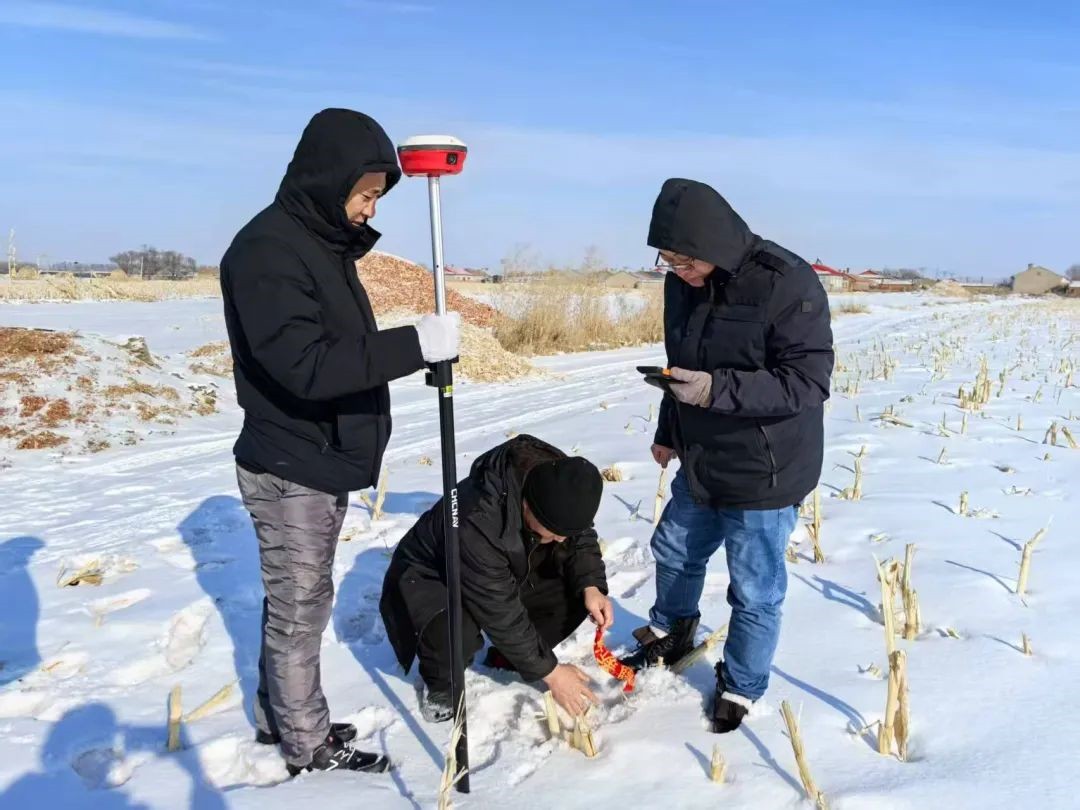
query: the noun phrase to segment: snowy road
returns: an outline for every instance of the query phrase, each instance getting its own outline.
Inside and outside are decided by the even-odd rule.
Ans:
[[[594,763],[545,738],[535,689],[476,669],[469,680],[474,793],[460,807],[586,807],[604,799],[634,805],[796,807],[801,789],[777,708],[784,698],[801,710],[806,749],[818,784],[840,808],[1009,807],[1021,799],[1040,807],[1076,807],[1068,782],[1075,745],[1056,719],[1066,711],[1057,697],[1080,681],[1080,660],[1073,620],[1080,603],[1074,577],[1080,557],[1070,524],[1080,451],[1040,445],[1054,419],[1080,433],[1078,388],[1063,388],[1062,360],[1076,358],[1077,313],[1034,305],[953,303],[907,296],[834,322],[844,372],[836,374],[837,392],[862,370],[859,395],[835,394],[827,419],[828,447],[823,483],[825,565],[793,564],[785,626],[770,693],[742,732],[719,739],[704,730],[700,708],[711,681],[711,667],[699,664],[683,679],[650,672],[629,702],[596,670],[605,699],[597,732],[602,754]],[[418,376],[396,385],[386,516],[374,524],[354,497],[335,568],[338,599],[324,646],[323,678],[335,717],[356,722],[370,746],[386,747],[400,764],[390,777],[317,775],[289,781],[275,752],[257,747],[240,702],[252,689],[261,594],[250,523],[238,500],[230,454],[240,415],[227,396],[220,414],[187,422],[142,444],[86,457],[14,454],[0,474],[0,642],[0,808],[28,807],[45,799],[62,807],[273,807],[338,802],[346,789],[357,805],[434,807],[447,730],[418,720],[411,678],[396,673],[375,608],[388,549],[438,494],[438,432],[434,396]],[[608,486],[597,521],[619,614],[609,643],[623,646],[648,609],[652,594],[649,536],[657,472],[647,456],[659,394],[641,384],[633,366],[663,360],[658,347],[543,358],[544,376],[510,384],[459,384],[455,398],[460,472],[482,451],[515,433],[530,432],[605,466],[617,462],[628,480]],[[872,556],[901,558],[909,541],[919,545],[914,570],[926,627],[918,640],[908,643],[913,718],[911,763],[880,757],[861,731],[884,713],[885,683],[859,669],[886,666]],[[81,328],[114,336],[143,334],[153,351],[171,355],[222,336],[217,301],[151,305],[117,304],[0,307],[0,324]],[[217,713],[186,726],[183,752],[163,754],[165,697],[179,683],[188,711],[239,677],[240,683]],[[1002,392],[962,427],[956,388],[973,383],[984,354],[992,375],[1016,365]],[[723,554],[709,568],[702,624],[712,630],[727,621]],[[1056,517],[1036,554],[1027,604],[1013,594],[1020,544]],[[105,569],[105,584],[59,589],[56,575],[93,558]],[[864,499],[853,503],[830,497],[851,484],[851,455],[866,445]],[[718,740],[729,764],[729,784],[714,786],[705,777],[708,756]],[[559,651],[564,660],[588,663],[592,638],[585,628]],[[888,378],[868,379],[883,350],[897,365]],[[911,428],[870,421],[891,405]],[[954,514],[961,491],[969,491],[974,517]],[[1030,660],[1013,648],[1027,632],[1037,652]],[[931,379],[939,347],[950,347],[941,376]]]

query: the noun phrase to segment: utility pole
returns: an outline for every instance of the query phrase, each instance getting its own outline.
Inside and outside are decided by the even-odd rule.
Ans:
[[[16,260],[15,229],[11,228],[9,236],[8,249],[8,279],[9,283],[13,282],[15,269]]]

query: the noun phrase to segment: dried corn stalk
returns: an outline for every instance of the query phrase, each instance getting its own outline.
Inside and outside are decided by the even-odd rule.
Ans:
[[[561,724],[557,708],[552,693],[548,691],[544,693],[544,701],[545,715],[551,739],[558,739],[561,735]]]
[[[1062,426],[1061,431],[1068,443],[1068,444],[1071,449],[1080,449],[1076,440],[1070,431],[1068,427]]]
[[[712,782],[722,784],[725,780],[726,770],[727,766],[721,752],[719,744],[715,744],[712,753],[710,764],[710,778]]]
[[[667,471],[666,468],[661,468],[654,506],[654,511],[653,520],[654,526],[658,525],[663,511],[663,504],[665,492],[666,476]]]
[[[915,544],[907,544],[901,587],[901,591],[905,617],[905,625],[903,635],[904,640],[914,640],[920,631],[921,619],[919,610],[917,592],[912,588],[911,579],[912,562],[915,549]]]
[[[947,464],[947,449],[943,447],[941,451],[937,460],[937,464],[942,465]]]
[[[801,781],[808,798],[813,801],[819,810],[825,810],[828,806],[824,795],[815,784],[806,759],[802,740],[797,721],[788,702],[782,701],[781,712],[787,728],[789,737],[798,768]]]
[[[80,566],[76,571],[68,573],[66,568],[62,568],[57,579],[58,587],[72,587],[85,584],[100,586],[104,578],[104,571],[97,558]]]
[[[575,718],[574,728],[571,740],[571,746],[585,754],[586,757],[593,758],[597,755],[597,751],[591,729],[586,719],[582,714]]]
[[[1034,550],[1045,534],[1047,529],[1043,528],[1033,538],[1024,544],[1022,551],[1022,555],[1016,591],[1017,595],[1021,597],[1025,595],[1027,587],[1029,575],[1031,558]]]
[[[670,668],[672,672],[677,674],[682,672],[702,658],[708,652],[727,637],[728,626],[725,622],[723,626],[709,634],[703,642],[695,647],[691,651],[681,658]]]
[[[206,701],[195,709],[183,717],[183,723],[189,724],[210,715],[230,698],[238,681],[234,681],[225,685]]]
[[[879,729],[878,746],[879,754],[890,755],[895,745],[900,761],[907,761],[908,755],[909,710],[906,668],[906,653],[902,650],[897,650],[890,655],[890,669],[888,683],[887,704],[884,719]]]
[[[881,585],[881,593],[882,599],[881,606],[882,616],[885,632],[887,653],[891,657],[896,648],[895,643],[896,632],[895,625],[895,611],[894,600],[899,572],[899,564],[893,560],[888,560],[883,564],[874,557],[878,575],[878,579]]]
[[[601,470],[602,479],[608,482],[620,482],[624,481],[624,476],[622,472],[618,467],[616,463]]]
[[[449,740],[447,754],[441,779],[439,791],[438,810],[449,810],[453,807],[452,798],[452,791],[456,784],[466,775],[467,770],[458,771],[456,755],[458,746],[462,733],[462,723],[466,713],[460,710],[459,706]]]
[[[1022,636],[1022,651],[1024,655],[1029,657],[1033,655],[1033,651],[1029,637],[1025,632]]]
[[[379,521],[383,516],[383,507],[387,493],[388,475],[388,471],[384,470],[379,480],[375,500],[373,502],[367,493],[361,493],[360,498],[361,502],[369,509],[372,521]]]
[[[962,516],[967,516],[969,512],[969,498],[968,493],[965,491],[961,493],[958,514]]]
[[[1043,444],[1049,444],[1053,446],[1057,445],[1058,424],[1055,420],[1051,425],[1045,434]]]
[[[181,746],[180,731],[182,718],[181,687],[177,685],[172,688],[169,698],[168,713],[168,732],[167,751],[172,752],[179,751]]]

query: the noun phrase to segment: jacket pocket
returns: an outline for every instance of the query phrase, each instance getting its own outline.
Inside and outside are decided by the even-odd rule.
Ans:
[[[694,496],[702,501],[735,503],[756,500],[771,487],[774,471],[764,433],[756,420],[719,416],[700,409],[680,408],[680,425],[686,445],[682,460]]]
[[[724,367],[745,370],[763,368],[766,360],[765,335],[765,311],[763,306],[734,304],[716,308],[703,336],[705,370]]]

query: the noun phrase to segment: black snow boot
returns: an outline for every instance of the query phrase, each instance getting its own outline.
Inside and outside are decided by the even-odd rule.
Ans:
[[[432,690],[425,687],[420,699],[420,709],[422,717],[428,722],[439,723],[451,720],[454,715],[451,693],[447,690]]]
[[[315,750],[311,762],[305,766],[286,765],[289,774],[294,777],[305,771],[330,771],[337,770],[376,773],[382,773],[390,767],[390,760],[384,755],[361,751],[337,739],[332,734],[327,737],[326,742]]]
[[[675,620],[667,636],[657,637],[649,626],[634,633],[640,644],[635,652],[620,661],[621,663],[637,671],[647,667],[656,666],[662,659],[665,666],[671,666],[694,649],[694,637],[699,621],[699,616]]]
[[[346,723],[331,723],[330,735],[343,743],[348,743],[355,739],[357,735],[357,730],[354,725]],[[280,735],[273,733],[269,733],[259,730],[256,734],[256,742],[265,745],[278,745],[281,741]]]
[[[717,662],[715,666],[716,680],[716,688],[712,708],[712,729],[714,733],[723,734],[736,730],[747,715],[753,702],[746,698],[727,691],[722,672],[722,662]]]

